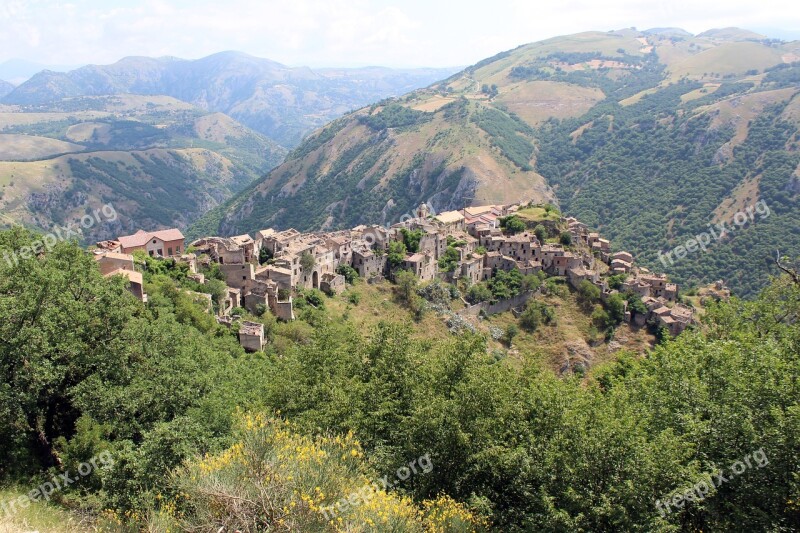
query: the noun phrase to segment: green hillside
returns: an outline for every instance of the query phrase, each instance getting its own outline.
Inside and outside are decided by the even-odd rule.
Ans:
[[[138,228],[173,226],[184,228],[207,211],[225,201],[282,160],[286,150],[221,113],[208,113],[173,98],[120,95],[108,97],[79,97],[67,99],[45,106],[4,108],[0,115],[0,224],[20,223],[45,229],[73,221],[107,203],[113,204],[119,216],[115,222],[95,226],[84,231],[84,238],[91,241],[106,238]]]
[[[679,283],[705,283],[722,278],[741,294],[752,294],[765,283],[777,248],[791,253],[800,246],[793,221],[798,219],[798,90],[800,84],[800,43],[771,40],[747,31],[728,28],[693,36],[671,29],[588,32],[525,45],[490,57],[439,83],[357,111],[327,125],[305,141],[261,181],[203,219],[200,227],[207,232],[229,234],[269,227],[308,229],[346,227],[360,223],[392,223],[423,201],[438,211],[489,203],[531,200],[559,202],[564,213],[576,216],[611,236],[617,246],[630,250],[652,269],[668,271]],[[716,243],[713,252],[693,254],[667,266],[656,260],[659,252],[668,252],[708,226],[760,202],[774,207],[768,220],[747,225]]]

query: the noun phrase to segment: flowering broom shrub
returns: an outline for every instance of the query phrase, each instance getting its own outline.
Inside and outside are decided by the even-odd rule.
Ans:
[[[153,531],[210,531],[239,532],[274,531],[332,532],[461,533],[483,531],[487,525],[463,505],[446,496],[424,501],[418,506],[408,497],[383,489],[376,481],[379,477],[366,466],[361,445],[352,435],[312,437],[299,434],[288,421],[260,415],[243,415],[237,443],[223,452],[191,461],[176,473],[174,478],[175,496],[160,500],[149,519],[148,530]]]

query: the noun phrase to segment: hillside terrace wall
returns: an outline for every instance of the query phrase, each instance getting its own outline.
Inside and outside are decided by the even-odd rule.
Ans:
[[[469,305],[456,313],[462,316],[478,316],[482,310],[487,315],[491,315],[507,311],[511,309],[519,306],[527,302],[535,293],[534,291],[526,291],[512,298],[498,301],[495,303],[485,302],[481,302],[473,305]]]

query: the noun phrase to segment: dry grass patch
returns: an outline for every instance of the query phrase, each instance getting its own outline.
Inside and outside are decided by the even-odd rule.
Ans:
[[[681,103],[684,103],[701,98],[708,95],[712,94],[719,88],[721,84],[717,83],[706,83],[703,87],[694,90],[681,95]]]
[[[559,118],[568,118],[580,116],[605,97],[600,89],[583,87],[567,83],[551,81],[530,81],[511,85],[505,88],[495,100],[500,103],[519,116],[529,124],[536,125],[552,117]]]
[[[670,67],[672,77],[690,76],[696,78],[701,78],[713,73],[721,75],[732,74],[742,74],[751,69],[763,70],[766,68],[782,62],[780,51],[756,42],[727,42],[691,56]]]
[[[79,152],[85,149],[83,146],[50,138],[30,135],[12,134],[0,134],[0,161],[25,161],[41,159],[60,154]]]
[[[727,198],[723,200],[713,213],[712,223],[717,223],[721,221],[731,221],[737,212],[743,212],[746,207],[755,205],[759,198],[759,184],[762,176],[759,174],[758,176],[747,178],[737,185]]]
[[[449,103],[453,102],[456,98],[433,95],[432,96],[422,101],[411,106],[411,109],[428,112],[434,112],[438,110]]]
[[[46,501],[31,502],[26,509],[15,507],[15,513],[10,514],[3,512],[0,518],[0,533],[74,533],[98,530],[89,520],[73,514]],[[0,494],[0,501],[9,502],[26,494],[22,490],[10,489],[1,489]]]

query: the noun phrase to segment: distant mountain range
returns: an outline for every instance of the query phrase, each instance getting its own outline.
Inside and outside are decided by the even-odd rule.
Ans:
[[[286,147],[295,147],[306,133],[351,110],[388,96],[401,94],[429,84],[453,73],[458,69],[392,69],[377,67],[350,69],[313,69],[305,67],[292,68],[273,61],[237,52],[222,52],[201,59],[189,60],[174,58],[127,57],[111,65],[89,65],[67,72],[41,71],[0,99],[3,104],[32,106],[46,104],[69,97],[123,94],[166,95],[185,101],[205,110],[224,113]]]
[[[309,229],[349,227],[361,223],[393,223],[425,201],[438,211],[488,203],[517,201],[558,202],[563,210],[607,234],[616,245],[635,253],[640,262],[669,273],[683,283],[705,283],[723,278],[741,293],[751,293],[765,282],[776,250],[800,254],[800,205],[800,41],[787,43],[738,28],[714,29],[695,36],[678,28],[590,32],[544,40],[499,53],[431,86],[354,111],[317,131],[290,153],[283,164],[197,224],[207,233],[233,234],[267,227]],[[658,256],[708,228],[708,224],[729,220],[761,199],[771,207],[771,216],[716,241],[713,253],[697,253],[674,264],[662,263]]]
[[[0,63],[0,79],[6,80],[16,85],[18,85],[24,82],[34,75],[44,70],[64,72],[78,68],[79,65],[59,65],[38,63],[21,59],[15,58]]]
[[[0,99],[1,99],[8,94],[14,90],[14,85],[8,82],[1,79],[0,80]]]

